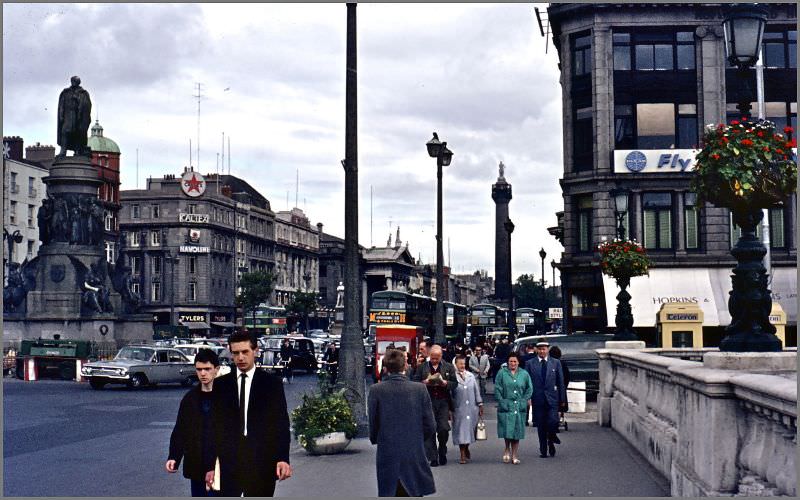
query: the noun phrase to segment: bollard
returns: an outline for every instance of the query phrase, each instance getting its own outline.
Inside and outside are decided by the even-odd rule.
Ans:
[[[586,382],[570,382],[567,389],[568,411],[571,413],[586,413]],[[575,390],[570,390],[571,388]]]
[[[75,360],[76,366],[76,373],[75,380],[79,382],[83,382],[85,380],[84,379],[81,374],[82,363],[82,359],[77,359]]]

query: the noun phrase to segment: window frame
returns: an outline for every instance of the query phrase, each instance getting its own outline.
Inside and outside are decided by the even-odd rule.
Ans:
[[[685,27],[681,26],[668,30],[655,30],[637,31],[632,27],[616,29],[612,29],[612,63],[613,71],[633,71],[646,73],[657,72],[697,72],[697,50],[694,35],[694,27]],[[670,46],[670,67],[659,68],[657,62],[657,47],[662,47]],[[692,47],[691,63],[691,67],[679,68],[680,52],[679,47],[688,47]],[[640,67],[639,52],[645,52],[649,52],[652,67]],[[627,67],[617,67],[618,54],[621,60],[624,56],[623,52],[627,54]],[[691,40],[679,40],[679,34],[691,33]]]
[[[594,249],[592,238],[593,224],[593,199],[592,195],[578,195],[575,201],[577,219],[576,230],[576,253],[581,254],[593,253]],[[583,246],[584,236],[585,237],[586,247]],[[587,199],[590,203],[586,203]]]
[[[667,251],[674,250],[676,246],[675,241],[675,221],[674,212],[675,204],[674,193],[669,191],[649,191],[642,193],[642,204],[641,208],[642,226],[642,245],[648,251]],[[645,199],[648,195],[668,195],[670,199],[670,203],[669,207],[663,206],[658,206],[654,208],[647,208]],[[647,246],[648,241],[647,222],[647,212],[655,212],[655,226],[654,230],[655,246],[651,248]],[[666,212],[669,216],[669,245],[665,245],[662,239],[662,225],[661,214]]]
[[[571,38],[571,50],[572,78],[578,78],[592,74],[593,63],[592,50],[592,32],[590,30],[574,34]],[[588,44],[578,46],[578,43],[588,39]],[[583,72],[577,73],[578,63],[578,59]]]

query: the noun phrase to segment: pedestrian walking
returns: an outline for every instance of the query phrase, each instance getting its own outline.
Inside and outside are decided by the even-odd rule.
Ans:
[[[290,427],[283,385],[279,379],[254,366],[258,350],[255,338],[247,333],[238,332],[231,335],[228,342],[237,369],[216,379],[212,394],[212,415],[214,455],[219,457],[221,496],[273,496],[276,479],[280,481],[291,477],[292,471],[289,461],[290,439]],[[214,481],[214,463],[207,463],[206,483],[210,486]]]
[[[533,385],[532,407],[534,420],[537,428],[541,458],[553,457],[556,453],[555,444],[560,444],[560,440],[556,434],[558,426],[559,411],[566,411],[566,392],[560,360],[548,355],[549,342],[540,342],[536,344],[537,357],[528,361],[525,368],[529,374]]]
[[[495,381],[495,399],[498,405],[497,416],[497,429],[498,437],[505,440],[505,450],[502,458],[504,463],[511,462],[517,466],[520,462],[518,455],[519,441],[525,438],[524,417],[533,389],[530,377],[526,371],[519,366],[519,356],[516,352],[508,355],[507,366],[501,367]]]
[[[282,373],[282,378],[284,383],[288,382],[289,378],[291,374],[292,366],[291,366],[294,350],[288,338],[284,338],[281,345],[280,352],[280,361],[283,366]]]
[[[483,403],[476,377],[466,369],[466,361],[464,356],[460,355],[455,358],[457,386],[453,395],[453,444],[459,445],[460,453],[459,464],[466,464],[472,457],[468,446],[475,441],[475,436],[478,421],[483,415]]]
[[[479,385],[480,393],[482,397],[486,395],[486,382],[489,376],[490,366],[489,356],[483,351],[482,346],[479,345],[475,347],[473,356],[470,357],[469,362],[469,369],[477,378]]]
[[[326,366],[330,379],[330,384],[335,385],[337,380],[338,370],[339,350],[337,346],[333,341],[328,346],[323,358],[326,364]]]
[[[535,344],[530,343],[525,345],[524,349],[525,353],[520,353],[520,367],[524,368],[527,364],[527,361],[537,356],[536,351]],[[532,420],[531,416],[532,408],[532,404],[527,406],[525,421],[525,426],[529,426],[529,421]]]
[[[565,389],[569,389],[570,379],[571,381],[570,372],[567,363],[562,358],[562,352],[558,346],[552,346],[549,351],[550,355],[561,363]],[[568,399],[565,395],[565,403],[564,407],[560,408],[560,421],[565,425],[565,431],[567,428],[567,423],[565,419],[565,414],[568,410]]]
[[[427,387],[430,397],[436,422],[436,435],[426,441],[427,456],[431,466],[447,465],[447,444],[450,429],[449,416],[452,406],[452,399],[451,395],[457,384],[454,367],[442,359],[442,347],[434,344],[429,351],[429,360],[418,367],[415,373],[415,380],[423,383]]]
[[[371,443],[378,446],[376,456],[376,472],[379,496],[422,496],[436,493],[434,479],[425,454],[426,441],[432,436],[435,440],[436,424],[430,398],[424,386],[410,380],[404,375],[407,365],[405,354],[395,349],[386,351],[383,365],[388,370],[381,383],[371,386],[368,395],[369,434]]]
[[[194,365],[199,384],[188,391],[181,400],[175,425],[170,437],[168,460],[165,465],[167,472],[176,473],[183,458],[183,476],[190,480],[190,489],[192,497],[215,496],[214,491],[206,488],[205,477],[206,470],[205,464],[214,460],[212,453],[212,431],[211,422],[212,392],[214,380],[219,370],[219,357],[213,350],[203,348],[195,356]]]

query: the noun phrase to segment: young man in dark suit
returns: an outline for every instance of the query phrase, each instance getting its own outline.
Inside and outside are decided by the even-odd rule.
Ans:
[[[457,387],[456,372],[452,364],[448,363],[442,359],[443,352],[441,346],[433,345],[429,352],[429,360],[418,367],[414,376],[415,381],[422,382],[428,390],[436,422],[436,435],[426,438],[426,453],[431,466],[445,465],[447,461],[446,453],[447,449],[446,444],[448,440],[450,428],[449,415],[452,408],[452,391]],[[438,438],[438,449],[436,442]]]
[[[368,397],[369,433],[371,444],[377,444],[376,467],[379,496],[422,496],[435,493],[434,479],[425,454],[425,440],[435,436],[436,426],[429,395],[423,385],[409,381],[405,374],[407,364],[405,352],[394,349],[388,349],[383,359],[383,365],[387,371],[381,382],[370,387]]]
[[[533,386],[532,408],[534,420],[537,426],[541,458],[553,457],[556,453],[555,444],[560,444],[560,440],[556,434],[558,427],[559,411],[565,411],[567,402],[566,392],[561,365],[558,359],[548,356],[549,343],[545,342],[536,343],[537,356],[527,362],[525,368],[530,375]]]
[[[190,480],[192,497],[214,496],[211,490],[207,491],[205,481],[206,463],[214,458],[211,454],[212,442],[211,420],[212,392],[214,380],[219,370],[219,359],[217,354],[209,349],[200,349],[195,358],[195,368],[199,384],[188,391],[181,401],[175,425],[170,438],[169,453],[165,467],[168,473],[176,473],[181,461],[184,457],[183,476]]]
[[[273,496],[276,480],[283,480],[292,476],[292,469],[289,463],[290,435],[289,419],[283,387],[281,380],[255,367],[257,352],[257,343],[254,337],[246,333],[236,332],[229,339],[229,347],[236,369],[216,380],[213,391],[213,414],[214,454],[220,461],[220,491],[222,496]],[[208,462],[207,467],[206,481],[210,486],[214,479],[214,462]]]

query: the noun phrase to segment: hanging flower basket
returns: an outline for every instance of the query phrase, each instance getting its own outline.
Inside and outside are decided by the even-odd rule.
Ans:
[[[691,187],[698,195],[699,201],[707,201],[719,207],[725,207],[734,210],[748,210],[772,207],[782,202],[796,189],[797,179],[796,159],[792,150],[796,145],[796,140],[787,138],[794,130],[790,127],[784,127],[783,132],[777,131],[774,123],[763,120],[755,122],[733,120],[729,125],[709,125],[705,131],[702,150],[696,155],[696,168]]]
[[[600,254],[600,265],[603,273],[615,279],[624,279],[648,274],[650,261],[644,248],[634,240],[616,240],[603,242],[597,247]]]

